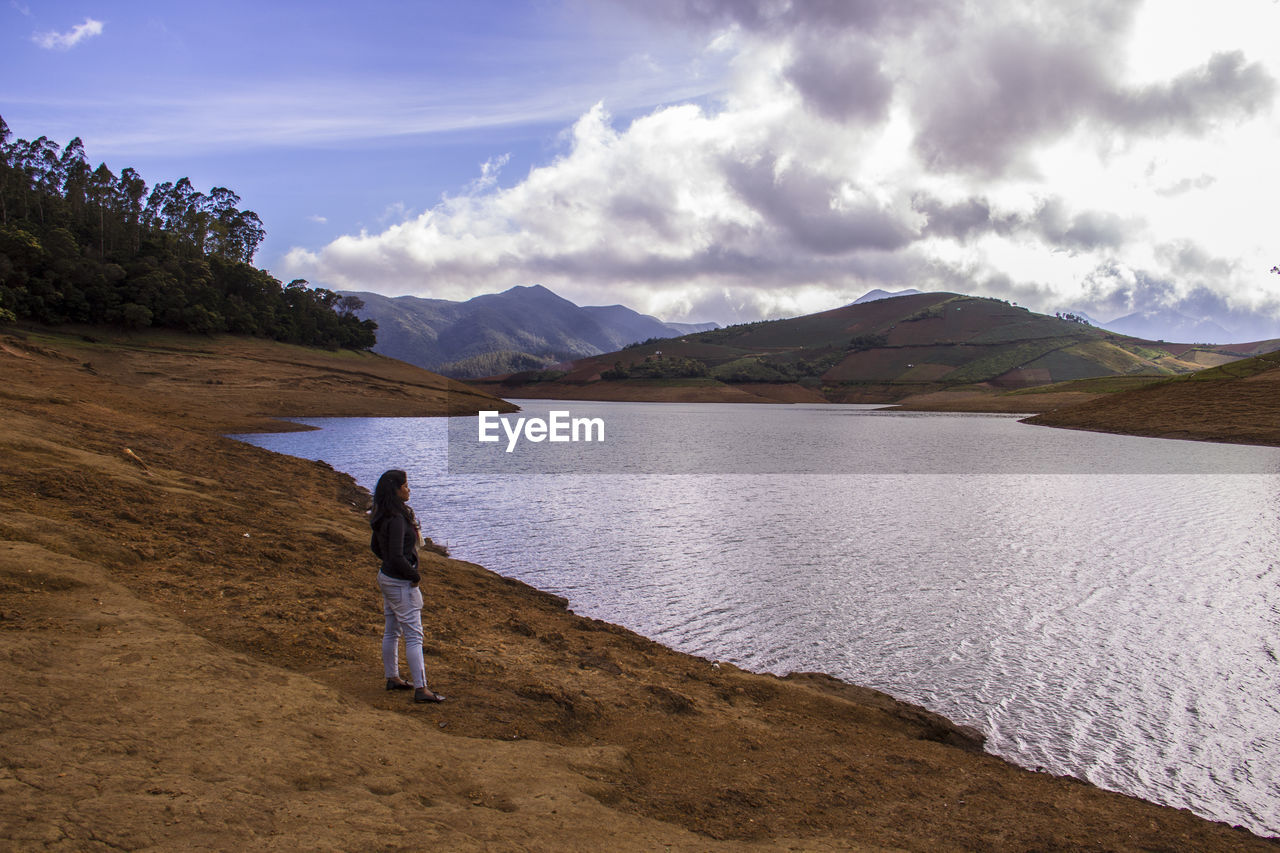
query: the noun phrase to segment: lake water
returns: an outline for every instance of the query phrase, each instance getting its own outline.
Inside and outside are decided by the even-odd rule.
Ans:
[[[989,750],[1019,764],[1088,781],[1273,836],[1280,830],[1280,449],[1124,437],[1028,426],[1009,416],[900,413],[867,407],[555,402],[529,400],[519,416],[550,419],[553,410],[602,420],[604,441],[543,442],[478,442],[478,419],[315,419],[321,431],[241,437],[265,448],[330,463],[370,488],[387,467],[407,469],[424,531],[460,557],[566,597],[575,611],[626,626],[674,648],[763,672],[822,671],[911,700],[984,732]]]

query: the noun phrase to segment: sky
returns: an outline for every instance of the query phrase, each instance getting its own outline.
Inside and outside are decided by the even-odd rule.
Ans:
[[[791,316],[838,307],[873,289],[945,290],[1004,299],[1044,313],[1079,311],[1101,323],[1135,311],[1171,310],[1219,324],[1235,342],[1280,336],[1280,233],[1273,212],[1280,200],[1280,53],[1278,0],[985,0],[560,0],[437,2],[49,2],[7,0],[0,12],[0,113],[18,138],[82,139],[91,162],[136,169],[152,184],[188,176],[198,188],[231,187],[263,219],[268,235],[254,261],[285,282],[298,277],[329,288],[456,299],[538,283],[581,305],[623,304],[669,321],[730,323]]]

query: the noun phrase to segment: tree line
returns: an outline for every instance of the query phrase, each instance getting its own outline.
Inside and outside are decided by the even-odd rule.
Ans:
[[[91,323],[136,329],[153,326],[206,334],[230,332],[313,346],[367,349],[375,344],[376,323],[357,317],[362,301],[296,280],[286,285],[250,263],[266,233],[258,214],[240,207],[241,197],[223,186],[202,193],[186,178],[149,187],[138,171],[126,167],[117,175],[104,163],[92,168],[78,136],[62,148],[44,136],[32,141],[16,139],[0,116],[0,318],[27,319],[46,324]]]

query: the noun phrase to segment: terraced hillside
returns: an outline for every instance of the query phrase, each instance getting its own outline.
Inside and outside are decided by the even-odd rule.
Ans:
[[[738,399],[742,397],[824,400],[846,402],[891,402],[919,394],[964,388],[992,393],[1096,377],[1141,375],[1157,378],[1191,372],[1280,348],[1280,340],[1223,346],[1164,343],[1127,337],[1072,320],[1038,314],[1000,300],[949,293],[922,293],[849,306],[791,319],[751,323],[636,346],[560,365],[557,369],[495,378],[506,396],[577,397],[596,395],[609,399]]]

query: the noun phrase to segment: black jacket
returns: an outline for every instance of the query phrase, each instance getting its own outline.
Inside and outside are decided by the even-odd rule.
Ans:
[[[409,581],[415,584],[420,582],[417,548],[418,536],[417,528],[401,515],[388,515],[374,532],[375,553],[382,557],[381,572],[390,577]]]

